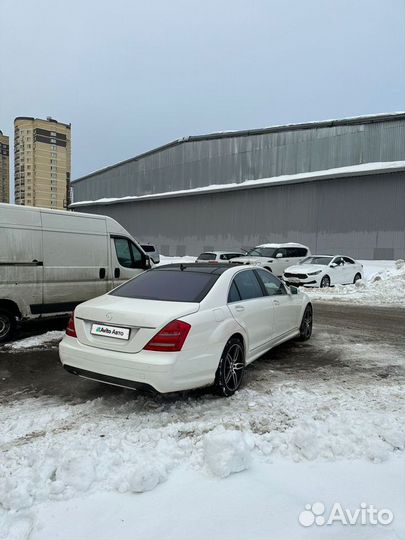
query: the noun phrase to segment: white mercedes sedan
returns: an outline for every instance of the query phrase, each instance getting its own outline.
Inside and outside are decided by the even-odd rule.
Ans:
[[[284,272],[283,277],[284,281],[289,285],[315,287],[319,287],[323,288],[339,284],[352,284],[363,278],[363,265],[351,258],[346,256],[338,255],[333,256],[327,255],[315,255],[305,258],[300,264],[288,267]]]
[[[65,369],[73,374],[94,380],[130,388],[146,387],[163,393],[213,385],[218,394],[229,397],[240,387],[245,367],[271,348],[292,338],[309,339],[312,332],[312,306],[307,296],[294,287],[290,288],[266,269],[239,266],[192,263],[167,265],[153,268],[126,282],[109,293],[83,303],[76,307],[59,348],[60,358]]]

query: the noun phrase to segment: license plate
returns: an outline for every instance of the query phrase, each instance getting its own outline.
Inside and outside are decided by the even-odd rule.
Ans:
[[[100,336],[113,338],[125,340],[128,340],[130,335],[130,329],[126,328],[111,326],[99,324],[92,324],[91,330],[91,334]]]

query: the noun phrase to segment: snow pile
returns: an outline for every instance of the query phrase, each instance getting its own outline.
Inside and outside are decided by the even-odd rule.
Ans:
[[[5,344],[4,348],[15,350],[19,350],[23,349],[40,347],[48,343],[53,341],[58,342],[62,339],[65,334],[65,331],[58,331],[49,331],[43,334],[26,338],[20,340]]]
[[[363,261],[364,267],[364,278],[351,285],[337,285],[333,287],[320,289],[314,288],[306,288],[305,291],[312,299],[317,300],[330,301],[334,302],[339,301],[364,304],[393,305],[405,306],[405,262],[401,259],[391,263],[388,261],[384,268],[382,264],[382,269],[376,272],[371,271],[374,266],[370,260],[370,266],[367,261]]]
[[[198,395],[150,396],[127,391],[105,392],[102,397],[83,403],[68,403],[63,399],[36,398],[16,400],[0,408],[0,511],[25,512],[38,503],[66,500],[103,491],[118,494],[134,494],[152,490],[167,480],[178,467],[187,467],[201,473],[206,470],[216,477],[224,478],[249,468],[252,457],[258,462],[273,463],[280,460],[299,463],[314,462],[318,463],[354,459],[381,464],[404,450],[405,398],[403,393],[402,360],[395,349],[386,345],[383,350],[351,344],[342,344],[339,336],[333,344],[329,335],[318,345],[330,347],[334,355],[341,354],[343,362],[300,371],[297,365],[274,372],[265,361],[253,365],[255,372],[253,388],[250,383],[230,399],[217,398],[209,394]],[[350,362],[352,372],[361,371],[361,378],[346,376],[345,362]],[[394,376],[386,378],[378,377],[387,364]],[[367,359],[366,375],[363,366],[365,355]]]
[[[207,466],[212,473],[221,478],[227,478],[231,473],[240,472],[248,468],[250,463],[250,449],[246,439],[248,438],[238,430],[226,430],[220,427],[207,434],[204,439],[204,459]],[[253,441],[250,446],[254,446]]]

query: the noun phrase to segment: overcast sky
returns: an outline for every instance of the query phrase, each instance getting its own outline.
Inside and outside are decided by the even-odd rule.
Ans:
[[[72,126],[72,178],[78,177],[183,136],[223,130],[257,128],[269,125],[404,110],[404,0],[223,0],[0,0],[0,129],[11,137],[15,116],[53,117]]]

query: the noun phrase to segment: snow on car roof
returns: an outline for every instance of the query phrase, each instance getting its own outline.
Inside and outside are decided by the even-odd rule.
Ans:
[[[303,247],[308,249],[307,246],[303,245],[304,244],[296,243],[289,242],[287,243],[271,243],[261,244],[255,247],[266,247],[273,248],[292,247]]]
[[[201,254],[208,253],[216,254],[220,254],[237,253],[243,254],[245,253],[240,250],[237,249],[233,250],[207,250],[203,252],[201,252]]]

